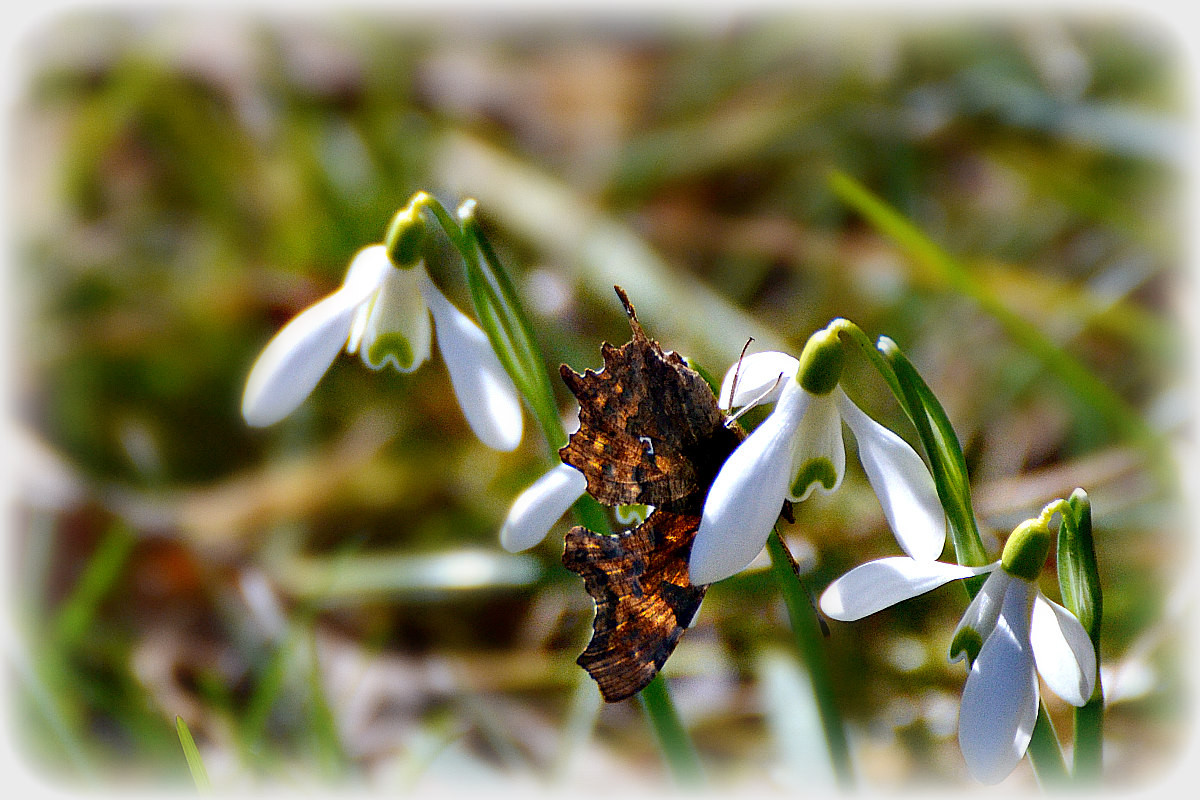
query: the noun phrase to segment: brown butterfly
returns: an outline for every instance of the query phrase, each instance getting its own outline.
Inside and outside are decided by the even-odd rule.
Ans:
[[[568,531],[562,564],[581,575],[596,607],[592,639],[577,661],[596,681],[606,702],[618,702],[638,692],[653,679],[694,617],[708,586],[689,583],[688,560],[707,493],[720,467],[746,434],[722,412],[708,383],[676,353],[666,351],[646,335],[624,290],[615,287],[632,327],[632,340],[618,348],[606,343],[602,346],[603,370],[577,374],[563,364],[560,374],[580,404],[580,428],[560,451],[560,458],[586,475],[588,493],[606,505],[644,504],[656,507],[643,524],[614,536],[597,534],[579,525]]]

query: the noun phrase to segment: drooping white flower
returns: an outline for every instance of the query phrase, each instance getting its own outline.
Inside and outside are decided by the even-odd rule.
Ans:
[[[831,618],[851,622],[954,580],[990,572],[957,628],[949,651],[952,662],[967,657],[971,667],[959,708],[959,747],[971,774],[983,783],[997,783],[1009,774],[1025,753],[1036,721],[1039,704],[1039,672],[1051,690],[1074,706],[1084,706],[1093,692],[1097,671],[1094,647],[1082,625],[1068,610],[1043,596],[1035,582],[1049,547],[1048,531],[1043,535],[1044,524],[1018,528],[1009,540],[1001,560],[983,567],[968,567],[901,557],[886,558],[861,565],[834,581],[821,596],[820,609]]]
[[[544,539],[556,521],[564,515],[574,502],[585,493],[587,485],[586,477],[574,467],[564,463],[556,466],[544,474],[515,499],[500,531],[500,540],[503,547],[510,552],[518,552],[535,546]]]
[[[391,263],[385,245],[372,245],[363,249],[353,258],[341,287],[307,308],[285,325],[267,345],[251,369],[243,396],[242,413],[248,424],[261,428],[283,419],[305,400],[343,348],[375,371],[389,364],[402,373],[412,372],[429,358],[434,328],[438,347],[446,362],[454,393],[470,426],[483,443],[496,450],[510,451],[519,444],[524,426],[518,393],[479,326],[450,303],[431,281],[422,262],[401,269]]]
[[[804,382],[802,362],[783,353],[769,352],[749,355],[725,374],[720,397],[723,408],[775,401],[775,409],[728,458],[710,488],[688,566],[694,583],[708,583],[730,576],[749,564],[764,546],[786,498],[799,503],[816,490],[828,495],[840,486],[845,472],[845,450],[841,425],[844,421],[855,437],[865,473],[903,550],[918,560],[935,560],[944,548],[946,524],[933,479],[919,455],[904,440],[863,413],[837,384],[840,362],[821,380]]]

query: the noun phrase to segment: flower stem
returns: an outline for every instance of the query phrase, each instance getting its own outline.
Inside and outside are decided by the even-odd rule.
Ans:
[[[823,637],[816,611],[806,587],[802,584],[793,557],[777,531],[773,531],[767,543],[774,575],[784,598],[793,632],[796,652],[808,671],[834,774],[840,787],[846,789],[853,787],[854,779],[845,729],[834,692],[831,677],[823,647]]]
[[[682,788],[697,788],[703,784],[703,772],[699,758],[678,714],[663,678],[660,672],[637,696],[659,743],[667,765],[677,785]]]
[[[948,417],[933,393],[903,353],[891,339],[882,336],[874,344],[857,325],[843,318],[830,323],[830,328],[858,347],[885,380],[898,403],[912,422],[926,454],[940,501],[951,524],[952,541],[958,562],[963,565],[982,566],[989,560],[979,535],[972,508],[968,475],[962,450]],[[969,580],[977,591],[983,578]]]
[[[469,200],[460,205],[457,215],[452,215],[437,199],[425,192],[417,192],[410,201],[410,206],[430,211],[463,260],[472,302],[480,323],[500,361],[525,399],[546,439],[552,462],[557,463],[557,451],[566,441],[551,383],[530,322],[524,311],[514,285],[495,252],[481,230],[475,215],[475,202]]]
[[[1043,704],[1039,704],[1037,718],[1026,754],[1029,759],[1039,782],[1044,788],[1063,787],[1068,781],[1068,773],[1054,726]]]
[[[1104,703],[1100,687],[1098,683],[1092,696],[1084,706],[1076,709],[1074,713],[1074,754],[1073,767],[1075,780],[1082,783],[1098,783],[1101,773]]]

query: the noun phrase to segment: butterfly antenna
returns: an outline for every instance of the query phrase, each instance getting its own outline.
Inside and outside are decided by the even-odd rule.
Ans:
[[[746,412],[757,405],[777,388],[784,377],[784,373],[780,373],[770,387],[769,387],[749,403],[742,406],[738,412],[727,417],[725,425],[731,425]],[[731,388],[730,401],[732,406],[733,388],[736,388],[736,384]]]
[[[738,382],[740,375],[740,369],[749,345],[754,341],[753,337],[749,337],[743,347],[738,360],[735,366],[734,373],[731,384],[730,399],[730,407],[724,410],[728,413],[732,410],[732,399],[735,395]]]

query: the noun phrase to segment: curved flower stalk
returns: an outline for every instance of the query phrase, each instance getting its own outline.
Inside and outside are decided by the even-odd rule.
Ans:
[[[1096,673],[1096,653],[1085,629],[1068,610],[1045,597],[1035,585],[1051,544],[1050,533],[1043,520],[1033,520],[1020,526],[1007,541],[1000,561],[979,568],[901,557],[887,558],[862,564],[831,583],[820,599],[821,610],[832,619],[853,621],[957,579],[990,573],[955,631],[949,655],[953,662],[965,657],[970,665],[959,713],[959,744],[970,773],[979,781],[990,784],[1005,779],[1024,755],[1030,741],[1039,709],[1039,672],[1051,690],[1073,706],[1083,706],[1092,694]]]
[[[719,395],[723,408],[775,401],[775,409],[727,459],[710,489],[688,566],[694,583],[708,583],[730,576],[749,564],[764,546],[785,500],[800,502],[815,490],[827,495],[840,487],[845,471],[845,450],[841,426],[844,421],[855,437],[865,473],[903,550],[917,560],[934,560],[945,545],[946,523],[932,476],[918,454],[901,438],[869,417],[854,404],[839,385],[843,353],[836,334],[827,329],[812,336],[799,360],[782,353],[768,352],[749,355],[727,372]]]
[[[365,247],[353,258],[341,287],[298,314],[269,342],[251,369],[243,396],[242,413],[248,424],[258,427],[270,425],[286,417],[306,399],[342,349],[351,355],[358,354],[366,366],[377,371],[389,364],[402,374],[414,371],[429,358],[434,328],[438,347],[446,363],[454,393],[470,427],[484,444],[499,451],[512,451],[522,439],[523,419],[518,393],[479,326],[450,303],[430,279],[420,258],[402,258],[397,266],[395,247],[381,244]],[[418,218],[401,219],[419,234],[422,230]]]

